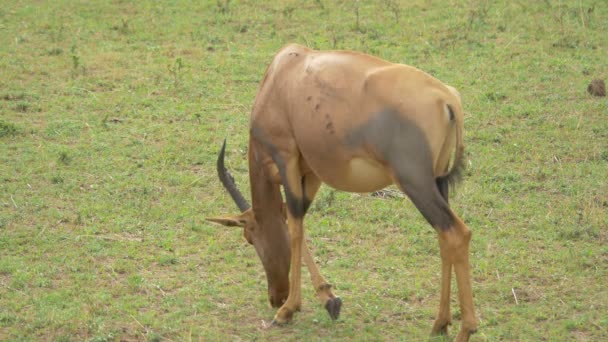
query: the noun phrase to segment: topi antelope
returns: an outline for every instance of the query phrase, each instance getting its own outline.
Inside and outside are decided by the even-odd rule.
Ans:
[[[255,247],[266,273],[270,305],[279,308],[273,320],[274,325],[289,322],[301,305],[301,275],[302,257],[309,270],[316,293],[333,320],[338,318],[342,302],[321,274],[306,241],[303,225],[304,217],[322,182],[344,192],[373,192],[394,183],[407,195],[438,234],[441,259],[441,295],[438,315],[432,328],[432,335],[445,335],[451,322],[450,293],[452,267],[455,272],[462,318],[461,329],[456,340],[465,342],[477,329],[469,266],[469,246],[471,231],[449,207],[448,192],[450,185],[456,181],[463,166],[463,112],[459,92],[422,71],[404,64],[395,64],[364,54],[347,51],[316,51],[297,45],[288,45],[278,52],[266,72],[257,95],[251,116],[248,156],[252,203],[251,208],[236,186],[233,179],[224,166],[225,142],[219,154],[217,167],[220,179],[241,211],[239,215],[208,219],[227,226],[243,227],[246,240]],[[286,204],[280,192],[281,184],[285,194]]]

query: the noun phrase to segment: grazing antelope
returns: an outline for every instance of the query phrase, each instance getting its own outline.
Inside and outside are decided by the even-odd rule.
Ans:
[[[441,293],[439,312],[432,329],[432,334],[447,334],[447,326],[451,324],[450,301],[451,272],[455,270],[462,321],[457,341],[467,341],[478,325],[474,310],[469,264],[469,244],[472,233],[448,205],[448,188],[456,179],[463,165],[463,112],[459,92],[420,70],[406,65],[392,63],[360,53],[345,51],[316,51],[297,45],[288,45],[278,52],[266,72],[257,95],[251,116],[248,154],[252,207],[244,199],[224,165],[225,141],[219,154],[217,167],[220,179],[241,211],[240,215],[208,219],[225,225],[243,227],[246,240],[254,246],[266,272],[270,305],[279,308],[272,323],[279,324],[289,322],[301,305],[301,267],[303,258],[309,270],[318,297],[334,320],[338,318],[342,303],[320,273],[305,239],[303,219],[322,182],[344,192],[373,192],[395,183],[407,195],[438,234],[442,264]],[[284,187],[286,202],[284,204],[279,185]]]

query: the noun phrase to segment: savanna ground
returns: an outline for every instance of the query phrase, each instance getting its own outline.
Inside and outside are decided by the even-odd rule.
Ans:
[[[4,1],[0,12],[0,340],[94,340],[426,340],[438,307],[440,262],[435,234],[407,198],[340,193],[323,187],[307,218],[306,228],[321,269],[344,301],[341,319],[333,323],[316,298],[304,270],[303,309],[286,328],[263,329],[275,312],[267,306],[266,279],[256,255],[238,230],[216,227],[203,218],[236,211],[215,177],[214,162],[223,138],[228,137],[227,161],[244,193],[248,188],[246,156],[249,112],[261,77],[274,52],[291,41],[322,49],[354,49],[418,67],[459,88],[464,98],[468,170],[451,203],[474,231],[471,258],[476,306],[481,324],[473,340],[563,340],[598,341],[608,339],[608,101],[585,93],[590,80],[608,76],[608,2],[601,0],[559,1],[194,1]],[[459,325],[459,310],[453,298],[453,337]]]

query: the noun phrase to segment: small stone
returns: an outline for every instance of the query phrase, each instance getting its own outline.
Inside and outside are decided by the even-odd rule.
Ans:
[[[599,97],[603,97],[606,96],[606,90],[604,81],[600,79],[594,79],[588,86],[587,90],[591,95]]]

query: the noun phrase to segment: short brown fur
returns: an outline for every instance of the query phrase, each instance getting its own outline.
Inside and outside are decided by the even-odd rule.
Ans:
[[[447,334],[447,326],[451,324],[450,303],[450,288],[452,267],[455,271],[462,318],[461,328],[456,341],[467,341],[477,328],[469,267],[469,246],[471,232],[458,216],[450,210],[447,200],[447,181],[452,179],[463,159],[463,112],[458,92],[426,73],[410,66],[395,64],[364,54],[347,51],[316,51],[297,45],[288,45],[278,52],[267,70],[257,95],[251,116],[249,148],[249,167],[253,206],[238,216],[210,219],[215,222],[244,227],[246,238],[256,249],[266,271],[271,306],[279,307],[273,322],[280,324],[288,322],[301,305],[301,263],[304,258],[319,298],[334,320],[339,316],[341,302],[321,275],[305,239],[303,222],[308,206],[322,183],[343,191],[358,192],[375,191],[394,183],[406,193],[437,232],[442,260],[441,298],[439,312],[432,329],[432,334]],[[285,188],[286,206],[279,191],[281,185]],[[227,186],[228,190],[233,194],[235,187]]]

